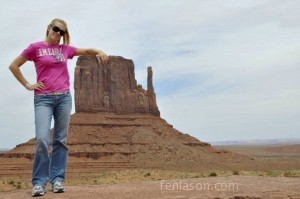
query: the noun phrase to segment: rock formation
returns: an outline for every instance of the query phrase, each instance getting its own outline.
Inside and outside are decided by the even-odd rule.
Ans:
[[[132,61],[121,57],[111,56],[108,66],[104,66],[99,63],[96,57],[92,56],[81,56],[78,59],[75,71],[75,105],[76,113],[71,116],[68,141],[69,152],[70,160],[68,164],[68,171],[90,171],[94,172],[98,169],[111,168],[145,168],[149,167],[153,168],[190,169],[229,169],[239,165],[247,165],[247,162],[252,161],[250,158],[225,151],[220,151],[213,148],[208,143],[202,142],[193,137],[178,131],[160,117],[160,113],[156,103],[156,97],[153,85],[153,72],[151,67],[148,67],[147,90],[144,90],[136,81],[134,71],[134,65]],[[22,158],[33,159],[34,139],[32,139],[27,142],[2,155],[2,158]],[[15,168],[20,171],[31,170],[31,162],[19,164],[13,168]],[[9,172],[9,170],[4,170],[1,172]]]
[[[160,115],[156,102],[156,97],[153,86],[152,73],[152,68],[148,66],[147,90],[144,90],[141,85],[137,85],[134,70],[134,64],[132,60],[125,59],[121,57],[111,56],[109,58],[110,60],[107,66],[102,65],[95,56],[82,56],[78,58],[77,65],[75,69],[75,80],[74,84],[75,92],[75,106],[76,112],[107,112],[120,114],[149,113],[156,116]]]

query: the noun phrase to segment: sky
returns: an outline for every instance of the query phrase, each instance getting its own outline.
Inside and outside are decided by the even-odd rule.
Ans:
[[[235,140],[242,140],[300,138],[300,11],[300,1],[296,0],[133,0],[67,0],[63,1],[59,0],[2,0],[0,10],[0,40],[1,44],[0,53],[0,148],[12,148],[34,137],[34,124],[33,93],[25,89],[13,76],[8,68],[11,62],[31,43],[44,40],[47,26],[53,18],[62,18],[67,22],[71,37],[71,45],[82,48],[99,48],[110,55],[117,55],[134,61],[136,81],[147,89],[147,66],[153,66],[153,81],[161,117],[180,131],[193,136],[202,141],[209,142]],[[22,73],[32,85],[36,80],[34,64],[28,61],[21,68]],[[73,94],[74,71],[77,57],[69,61],[71,90]]]

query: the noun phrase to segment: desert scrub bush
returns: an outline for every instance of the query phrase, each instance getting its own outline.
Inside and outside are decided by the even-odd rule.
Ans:
[[[7,184],[14,185],[14,181],[11,181]]]
[[[271,171],[267,171],[266,175],[269,176],[273,177],[277,177],[281,175],[282,175],[282,171],[276,170],[269,170]]]
[[[239,175],[239,171],[235,171],[237,170],[233,171],[233,175]]]
[[[291,171],[288,171],[283,174],[285,177],[297,177],[297,174],[296,173]]]
[[[217,176],[216,172],[212,172],[208,175],[211,177],[216,177]]]

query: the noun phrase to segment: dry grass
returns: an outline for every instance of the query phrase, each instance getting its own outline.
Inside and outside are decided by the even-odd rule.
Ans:
[[[75,173],[67,174],[65,184],[66,186],[81,185],[88,185],[111,184],[144,181],[152,181],[174,179],[202,178],[207,177],[213,177],[212,173],[215,173],[217,177],[222,176],[240,175],[245,176],[256,176],[289,177],[300,177],[300,170],[282,171],[284,170],[257,171],[214,171],[206,173],[190,172],[185,172],[162,170],[138,169],[132,169],[128,170],[105,171],[96,173]],[[0,176],[0,192],[14,191],[20,189],[31,189],[31,181],[30,176],[5,176],[7,177]]]

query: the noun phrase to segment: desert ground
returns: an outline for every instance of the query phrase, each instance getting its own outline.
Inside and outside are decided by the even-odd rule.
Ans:
[[[126,198],[130,199],[135,198],[178,198],[203,198],[207,199],[212,198],[216,199],[225,198],[245,199],[282,198],[300,198],[300,193],[299,189],[300,185],[300,180],[295,178],[277,177],[238,176],[230,176],[226,177],[204,178],[191,179],[147,181],[128,183],[107,184],[78,186],[66,186],[66,193],[56,194],[48,192],[41,198],[51,198],[56,199],[60,198],[69,199],[94,198]],[[30,189],[10,192],[0,193],[0,197],[4,199],[26,198],[30,198]]]
[[[112,169],[106,168],[102,170],[92,171],[69,170],[65,183],[66,192],[61,194],[55,194],[49,191],[41,198],[131,198],[212,198],[217,199],[233,198],[237,199],[272,198],[300,198],[300,145],[272,145],[270,146],[215,146],[215,148],[232,151],[238,153],[250,156],[263,163],[264,167],[244,170],[244,168],[232,170],[211,170],[207,169],[198,171],[194,170],[190,171],[182,169],[181,170],[146,168],[131,168],[127,169],[117,168]],[[30,166],[30,161],[22,159],[15,159],[15,164],[10,166],[10,172],[0,172],[0,199],[31,198],[31,188],[30,177],[31,171],[28,169],[22,170],[19,164]],[[0,170],[7,171],[8,163],[12,160],[1,159],[0,166]]]

